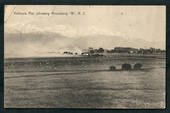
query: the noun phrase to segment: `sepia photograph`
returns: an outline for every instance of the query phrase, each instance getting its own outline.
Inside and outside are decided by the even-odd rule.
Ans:
[[[79,108],[102,109],[166,109],[166,21],[166,6],[162,5],[5,5],[4,14],[4,100],[4,108]]]

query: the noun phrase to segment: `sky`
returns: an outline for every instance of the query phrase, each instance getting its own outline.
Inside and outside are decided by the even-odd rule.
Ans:
[[[118,5],[109,6],[83,5],[85,6],[77,5],[79,6],[71,5],[40,5],[42,6],[34,5],[7,5],[5,8],[4,28],[5,32],[4,34],[5,46],[5,57],[32,57],[55,56],[60,56],[64,51],[68,51],[81,53],[83,49],[90,47],[97,48],[101,47],[107,49],[112,49],[118,46],[126,47],[143,48],[148,48],[153,47],[158,48],[165,49],[166,35],[166,6],[116,6]],[[56,14],[52,14],[53,11]]]

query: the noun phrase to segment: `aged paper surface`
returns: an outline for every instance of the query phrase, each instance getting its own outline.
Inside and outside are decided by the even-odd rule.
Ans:
[[[5,5],[4,31],[4,41],[5,51],[4,49],[5,62],[4,67],[5,71],[4,78],[4,104],[5,108],[114,108],[127,108],[131,109],[135,108],[139,109],[146,108],[165,108],[165,67],[166,27],[166,6],[109,6],[91,5],[87,6],[79,5]]]

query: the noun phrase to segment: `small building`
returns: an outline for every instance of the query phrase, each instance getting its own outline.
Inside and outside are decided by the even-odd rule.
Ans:
[[[138,51],[138,49],[127,47],[115,47],[114,50],[115,53],[130,53],[131,54],[139,52]]]

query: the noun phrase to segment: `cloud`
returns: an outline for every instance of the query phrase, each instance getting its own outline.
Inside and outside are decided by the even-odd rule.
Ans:
[[[132,40],[118,36],[106,35],[101,35],[104,33],[92,35],[86,36],[88,35],[73,37],[69,37],[65,36],[62,34],[51,32],[45,32],[37,33],[33,32],[35,33],[25,33],[21,35],[22,34],[14,33],[6,33],[5,36],[5,57],[32,57],[55,56],[61,56],[64,51],[68,51],[81,53],[83,49],[85,49],[89,47],[97,48],[102,47],[107,49],[111,49],[117,46],[130,47],[134,47],[138,48],[142,47],[142,49],[144,44],[147,47],[151,47],[149,46],[153,44],[151,42],[147,42],[143,40]]]
[[[44,26],[36,24],[29,23],[25,24],[15,23],[16,24],[9,25],[5,27],[5,33],[17,33],[21,34],[22,33],[35,33],[33,34],[40,33],[38,34],[43,33],[55,33],[60,34],[64,36],[74,38],[78,38],[83,36],[87,36],[104,35],[120,36],[124,36],[124,33],[116,32],[117,31],[112,31],[107,29],[101,28],[96,27],[92,25],[87,27],[81,28],[81,29],[77,27],[75,27],[68,25],[58,25],[48,26]]]
[[[97,48],[98,48],[102,47],[107,49],[111,49],[118,46],[126,47],[145,48],[145,47],[149,48],[149,47],[163,48],[164,42],[160,42],[163,44],[159,47],[158,47],[159,41],[150,42],[145,40],[136,38],[134,39],[126,37],[126,34],[121,32],[114,31],[104,28],[98,27],[91,25],[92,26],[81,27],[81,28],[69,25],[59,25],[47,26],[36,24],[27,23],[25,24],[14,23],[5,27],[5,57],[31,57],[40,56],[38,57],[45,56],[59,56],[65,51],[69,51],[81,53],[83,49],[90,47]]]
[[[112,48],[116,46],[126,46],[139,48],[150,47],[165,48],[165,17],[166,17],[165,13],[166,8],[161,6],[147,7],[143,6],[139,7],[133,6],[129,7],[121,6],[116,7],[106,6],[70,6],[27,6],[9,6],[5,11],[5,18],[7,17],[9,21],[6,21],[4,26],[5,34],[5,54],[12,57],[19,56],[17,57],[38,56],[57,56],[64,51],[68,50],[71,51],[77,51],[81,52],[82,49],[90,47],[97,48],[101,47],[106,48]],[[26,12],[30,11],[35,12],[66,12],[75,11],[73,12],[81,11],[85,12],[85,15],[64,16],[60,15],[46,16],[17,15],[13,15],[8,18],[12,11],[14,7],[16,7],[15,12]]]

